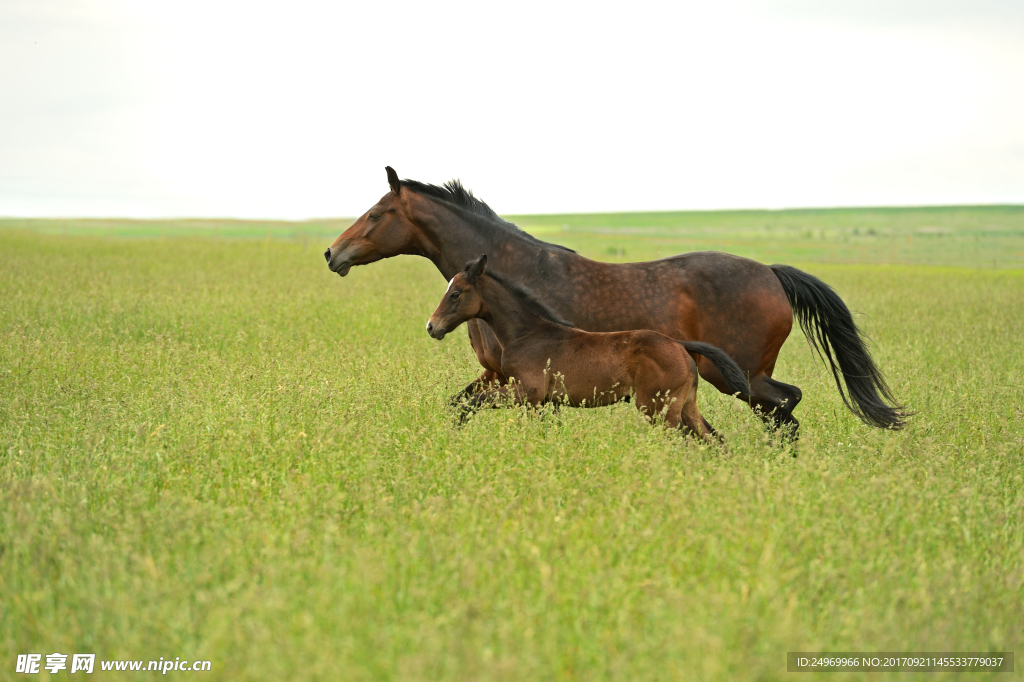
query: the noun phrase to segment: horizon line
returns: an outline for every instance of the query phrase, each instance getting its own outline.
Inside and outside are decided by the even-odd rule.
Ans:
[[[1024,203],[965,203],[961,204],[928,204],[888,205],[814,206],[771,208],[735,208],[593,211],[558,212],[550,213],[498,213],[502,218],[507,216],[519,218],[594,215],[710,213],[729,213],[829,211],[885,210],[966,209],[999,208],[1024,209]],[[209,216],[157,216],[145,217],[123,216],[28,216],[6,215],[0,217],[0,221],[27,220],[51,221],[58,220],[91,221],[216,221],[305,223],[355,220],[360,216],[333,216],[300,218]]]

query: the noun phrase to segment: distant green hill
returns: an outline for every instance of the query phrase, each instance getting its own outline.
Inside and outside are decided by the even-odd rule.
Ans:
[[[538,215],[513,215],[506,218],[540,238],[565,245],[593,259],[621,261],[654,259],[694,250],[720,250],[768,262],[876,263],[927,264],[991,268],[1024,267],[1024,206],[954,206],[942,207],[809,209]],[[202,236],[217,239],[287,239],[316,245],[328,243],[351,224],[351,218],[292,221],[214,219],[154,220],[110,219],[0,219],[0,228],[60,235],[161,238]]]
[[[693,250],[721,250],[768,262],[782,261],[935,264],[980,267],[1024,267],[1024,206],[971,206],[955,207],[817,209],[596,214],[509,216],[511,220],[536,236],[574,248],[591,257],[620,261],[658,258]]]
[[[321,238],[338,234],[354,222],[349,218],[302,221],[262,220],[248,220],[221,218],[197,219],[141,219],[107,218],[71,219],[63,218],[0,218],[0,228],[23,230],[46,234],[153,238],[165,237],[202,236],[216,238],[263,238],[286,239]]]

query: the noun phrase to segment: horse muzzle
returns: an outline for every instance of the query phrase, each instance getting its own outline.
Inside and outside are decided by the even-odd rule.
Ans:
[[[333,248],[329,247],[324,253],[329,269],[342,277],[346,276],[349,272],[351,268],[353,258],[351,253],[345,253],[350,250],[342,248]]]

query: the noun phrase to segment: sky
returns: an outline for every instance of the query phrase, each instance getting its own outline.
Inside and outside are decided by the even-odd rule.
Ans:
[[[391,2],[46,0],[0,0],[0,216],[228,217],[297,219],[360,215],[387,192],[385,164],[403,176],[435,184],[457,177],[501,214],[528,213],[845,206],[1024,203],[1024,3],[1019,0],[726,0],[719,2]]]

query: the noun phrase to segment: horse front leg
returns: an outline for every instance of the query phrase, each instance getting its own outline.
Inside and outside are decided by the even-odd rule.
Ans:
[[[463,403],[479,392],[495,387],[503,386],[507,383],[507,379],[497,371],[486,369],[478,378],[471,382],[463,389],[451,397],[449,401],[450,405],[454,407]]]
[[[457,417],[457,425],[461,426],[468,420],[469,416],[482,409],[489,408],[496,408],[508,403],[510,398],[513,404],[523,403],[523,395],[518,385],[513,385],[506,382],[505,384],[473,393],[468,399],[459,404],[459,411]]]

